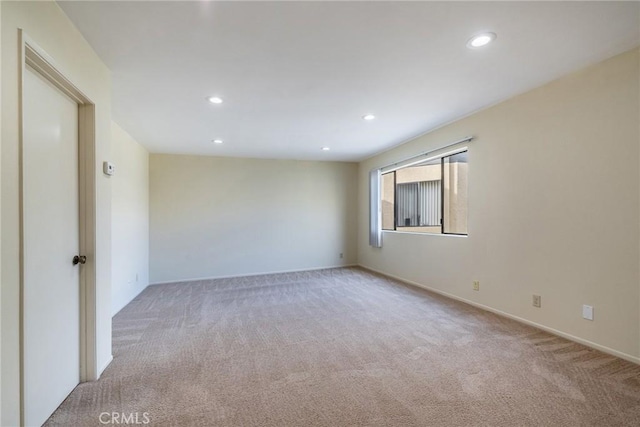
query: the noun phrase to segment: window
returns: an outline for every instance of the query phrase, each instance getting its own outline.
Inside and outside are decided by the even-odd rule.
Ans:
[[[381,198],[382,230],[388,230],[443,234],[467,234],[467,174],[468,170],[467,151],[457,153],[425,161],[421,163],[399,168],[381,175]]]

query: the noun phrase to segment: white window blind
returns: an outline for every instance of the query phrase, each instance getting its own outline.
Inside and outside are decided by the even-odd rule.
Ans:
[[[379,248],[382,247],[381,213],[380,181],[381,171],[380,169],[375,169],[370,172],[370,198],[369,221],[370,229],[369,242],[370,246]]]

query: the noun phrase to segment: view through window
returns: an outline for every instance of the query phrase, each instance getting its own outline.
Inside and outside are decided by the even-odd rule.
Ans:
[[[415,165],[404,167],[381,175],[382,230],[388,230],[443,234],[467,234],[467,181],[468,171],[467,150],[458,153],[434,159]]]

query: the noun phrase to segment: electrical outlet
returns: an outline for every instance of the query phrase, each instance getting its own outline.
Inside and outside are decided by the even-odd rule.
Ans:
[[[480,289],[480,282],[478,281],[473,281],[473,290],[475,291],[479,291]]]
[[[532,301],[532,305],[535,307],[540,308],[541,306],[541,296],[539,295],[533,295]]]
[[[136,282],[140,281],[139,280],[139,276],[138,273],[136,273],[135,278]]]
[[[340,259],[343,259],[343,253],[340,253],[339,255]]]
[[[583,305],[582,314],[583,318],[587,320],[593,321],[593,307],[588,305]]]

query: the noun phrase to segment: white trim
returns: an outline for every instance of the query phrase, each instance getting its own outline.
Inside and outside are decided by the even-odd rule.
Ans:
[[[516,321],[536,328],[552,334],[586,346],[640,365],[640,358],[628,354],[593,342],[558,330],[494,308],[433,288],[429,286],[393,275],[359,264],[359,267],[394,279],[413,286],[427,290],[454,300],[456,300],[470,305]]]
[[[310,271],[315,271],[329,269],[342,268],[355,267],[360,266],[357,264],[347,264],[343,265],[338,265],[322,267],[289,270],[273,271],[244,274],[239,274],[220,276],[215,276],[196,278],[184,279],[180,279],[150,283],[149,286],[168,284],[191,282],[206,280],[223,279],[227,278],[248,277],[265,275],[276,274],[290,273]]]
[[[122,306],[115,312],[111,315],[112,320],[113,318],[114,317],[132,301],[146,289],[151,284],[147,284],[146,286],[129,299],[128,299],[126,303],[122,304]]]
[[[79,309],[80,323],[80,382],[95,380],[99,377],[97,369],[96,288],[96,216],[95,205],[96,197],[95,174],[95,106],[91,100],[69,80],[67,76],[55,63],[52,58],[29,37],[23,30],[19,28],[19,72],[18,76],[19,94],[18,104],[19,116],[19,227],[20,241],[19,245],[20,261],[19,321],[20,383],[20,423],[24,424],[25,410],[24,355],[24,259],[26,255],[24,248],[24,159],[23,154],[24,138],[24,74],[28,67],[50,82],[78,104],[78,152],[79,230],[79,251],[87,257],[87,263],[80,268],[80,305]]]
[[[464,238],[469,238],[468,234],[441,233],[425,232],[412,232],[408,231],[388,230],[384,230],[383,228],[382,232],[385,233],[401,234],[418,235],[441,236],[455,237]]]
[[[113,360],[113,355],[110,355],[110,356],[104,365],[99,369],[98,374],[98,378],[96,379],[100,379],[99,378],[106,369],[111,363]]]
[[[464,139],[437,149],[432,150],[409,157],[409,158],[391,163],[385,166],[380,167],[381,174],[385,174],[406,168],[446,157],[469,151],[469,146],[467,145],[448,151],[423,158],[422,157],[436,153],[446,148],[463,143],[470,142],[474,137],[469,137],[468,139]]]

